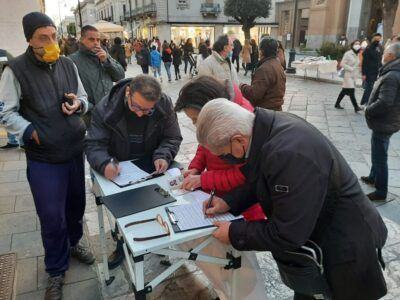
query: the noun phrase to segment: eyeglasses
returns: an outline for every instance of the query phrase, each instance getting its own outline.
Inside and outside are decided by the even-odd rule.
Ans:
[[[170,230],[168,225],[167,222],[165,222],[160,214],[157,214],[156,218],[149,219],[132,222],[125,225],[124,227],[127,228],[131,226],[132,226],[149,222],[157,221],[166,232],[165,234],[158,235],[147,237],[134,237],[133,240],[136,241],[146,241],[159,238],[165,237],[170,235]]]
[[[141,112],[145,115],[150,116],[154,113],[155,109],[153,106],[153,108],[145,109],[143,108],[139,105],[133,100],[133,96],[129,96],[131,97],[131,101],[128,101],[129,108],[136,112]]]

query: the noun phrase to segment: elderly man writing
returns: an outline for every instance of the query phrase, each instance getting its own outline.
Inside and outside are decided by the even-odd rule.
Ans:
[[[378,212],[362,191],[355,175],[339,152],[319,131],[305,121],[293,115],[258,108],[252,113],[225,99],[216,99],[206,104],[201,111],[197,120],[197,136],[199,143],[207,148],[214,154],[231,163],[247,163],[242,169],[247,179],[244,186],[234,190],[222,198],[214,197],[210,207],[206,209],[206,202],[203,207],[207,216],[230,211],[234,214],[239,214],[258,201],[267,217],[266,221],[220,222],[214,223],[218,227],[213,236],[225,243],[231,243],[235,249],[246,251],[254,250],[263,251],[271,251],[277,263],[284,282],[295,291],[295,299],[377,299],[386,294],[386,286],[379,261],[383,266],[380,251],[386,241],[387,230]],[[314,262],[304,258],[315,256],[321,250],[323,254],[324,273],[318,272]],[[314,272],[309,277],[310,267]]]

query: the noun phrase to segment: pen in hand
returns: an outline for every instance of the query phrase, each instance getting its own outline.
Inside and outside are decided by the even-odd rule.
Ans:
[[[120,174],[119,167],[119,163],[117,159],[115,158],[111,158],[110,163],[112,163],[114,166],[117,171],[118,169],[118,177]]]
[[[215,194],[215,190],[212,190],[210,194],[210,197],[207,204],[205,211],[204,212],[206,218],[207,216],[207,212],[206,214],[207,208],[208,210],[211,206],[212,201]]]

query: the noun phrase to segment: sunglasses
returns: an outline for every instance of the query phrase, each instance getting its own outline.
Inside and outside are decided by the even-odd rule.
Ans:
[[[137,221],[129,223],[124,226],[126,228],[136,225],[150,222],[157,221],[166,232],[165,234],[158,235],[146,237],[135,237],[134,236],[133,241],[146,241],[159,238],[165,237],[170,235],[170,230],[168,225],[166,221],[165,222],[160,214],[157,214],[156,218],[149,219]]]
[[[131,100],[129,101],[128,102],[129,108],[134,111],[137,112],[141,112],[145,115],[150,116],[154,113],[155,109],[153,106],[153,108],[145,109],[143,108],[138,104],[134,101],[132,96],[129,96]]]

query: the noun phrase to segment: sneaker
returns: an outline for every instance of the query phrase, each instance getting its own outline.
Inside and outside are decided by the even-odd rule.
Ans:
[[[86,264],[90,265],[94,263],[95,259],[95,258],[88,248],[83,246],[78,243],[77,245],[70,248],[71,257],[75,258],[79,261]]]
[[[376,195],[376,192],[372,192],[372,193],[367,194],[367,196],[370,200],[371,201],[386,201],[386,195],[385,197],[381,196],[380,197],[377,193]]]
[[[368,176],[363,176],[360,178],[362,182],[368,185],[370,185],[374,186],[375,184],[374,180],[372,179]]]
[[[0,147],[0,150],[7,150],[17,148],[20,146],[17,144],[12,144],[8,143],[5,145]]]
[[[62,290],[64,282],[64,274],[52,277],[50,276],[48,279],[48,281],[47,285],[44,299],[47,300],[61,300],[62,298]]]
[[[334,107],[337,109],[345,109],[341,106],[340,105],[340,104],[336,104]]]

